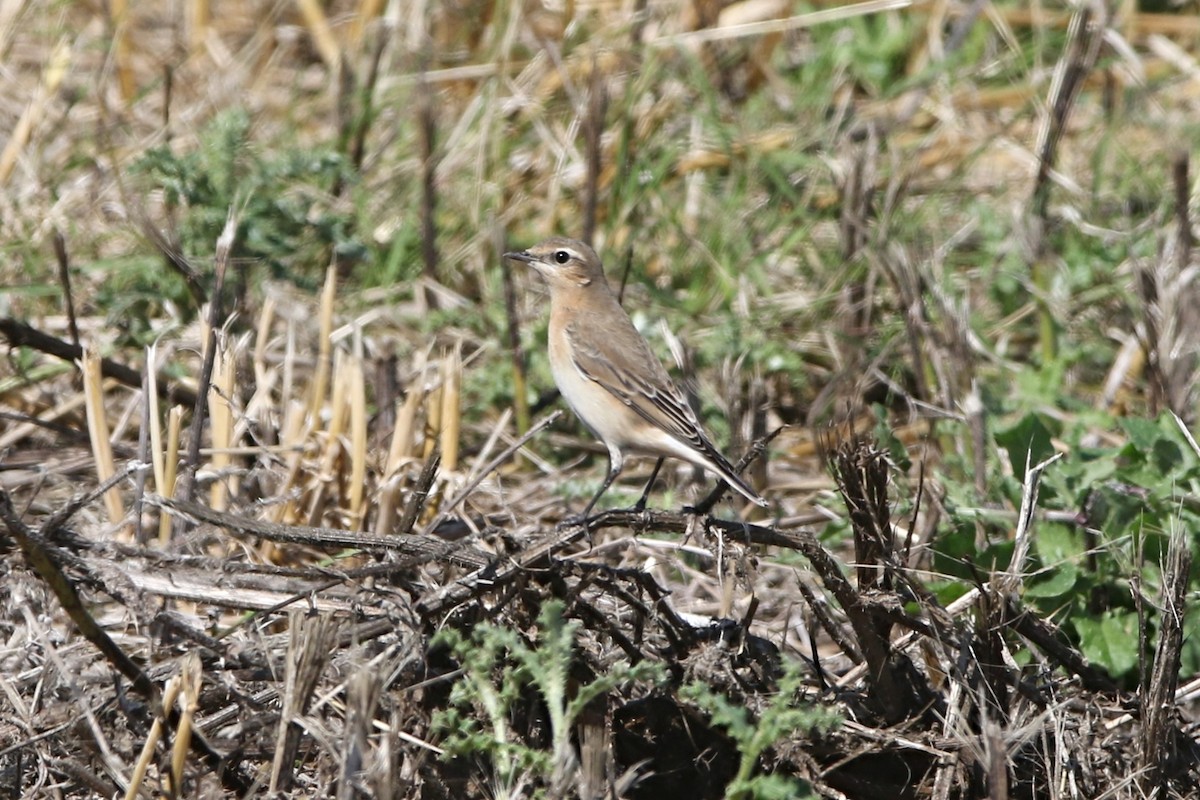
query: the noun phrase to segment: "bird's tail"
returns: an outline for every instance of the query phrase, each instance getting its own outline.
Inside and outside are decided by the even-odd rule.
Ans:
[[[755,491],[737,472],[731,463],[718,451],[710,446],[707,454],[714,472],[740,494],[752,503],[764,508],[768,507],[768,502]]]

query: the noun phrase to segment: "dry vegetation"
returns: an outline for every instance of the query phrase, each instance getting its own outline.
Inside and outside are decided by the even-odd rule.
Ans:
[[[0,368],[0,796],[561,797],[1089,798],[1196,797],[1200,768],[1195,718],[1200,644],[1188,640],[1200,452],[1188,431],[1197,416],[1192,154],[1200,141],[1200,27],[1194,3],[1153,13],[1123,2],[1030,8],[967,2],[718,0],[434,0],[430,2],[64,3],[0,2],[0,330],[7,356]],[[680,365],[703,415],[773,506],[765,513],[716,496],[688,469],[665,475],[646,512],[622,511],[640,488],[632,469],[587,523],[562,523],[601,479],[602,451],[557,406],[543,355],[545,293],[535,278],[501,264],[500,252],[557,232],[594,240],[656,348]]]

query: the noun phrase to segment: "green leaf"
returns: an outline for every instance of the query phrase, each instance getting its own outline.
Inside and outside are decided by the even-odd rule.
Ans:
[[[947,606],[967,593],[971,588],[970,584],[963,581],[954,580],[956,581],[932,581],[928,583],[926,588],[933,592],[939,603],[943,606]]]
[[[1054,434],[1040,415],[1030,412],[1009,428],[996,432],[995,441],[1007,451],[1014,476],[1024,476],[1027,466],[1035,466],[1051,456],[1055,451],[1051,440]]]
[[[1197,458],[1183,436],[1172,416],[1165,414],[1154,420],[1142,418],[1124,418],[1120,422],[1128,441],[1121,454],[1132,463],[1141,462],[1146,469],[1139,475],[1148,486],[1165,476],[1177,482],[1191,482],[1189,471],[1197,466]],[[1136,480],[1135,474],[1128,474],[1129,480]]]
[[[1096,487],[1087,504],[1089,525],[1104,531],[1106,540],[1127,535],[1144,526],[1143,516],[1154,510],[1150,492],[1138,486],[1114,482],[1110,482]]]
[[[1186,464],[1183,451],[1177,442],[1164,437],[1157,440],[1152,447],[1150,460],[1160,474],[1167,476],[1175,476],[1186,468]]]
[[[1090,661],[1103,667],[1114,676],[1122,676],[1131,672],[1138,664],[1138,629],[1136,613],[1124,610],[1112,610],[1105,613],[1099,620],[1084,618],[1075,619],[1074,625],[1079,634],[1081,649]]]
[[[1064,562],[1075,562],[1085,554],[1085,547],[1081,536],[1069,527],[1058,524],[1040,524],[1037,529],[1035,541],[1035,549],[1044,564],[1051,566]]]
[[[804,800],[814,797],[812,793],[801,788],[804,784],[784,775],[756,775],[748,780],[734,779],[726,788],[726,798],[752,798],[756,800]]]
[[[1078,567],[1073,563],[1067,562],[1040,573],[1038,577],[1028,582],[1024,594],[1028,598],[1051,598],[1060,597],[1071,593],[1079,579],[1080,575]]]
[[[1126,417],[1119,420],[1120,426],[1124,431],[1129,442],[1140,451],[1147,452],[1151,450],[1162,435],[1162,431],[1156,421],[1144,418],[1132,417]]]
[[[1034,408],[1045,405],[1056,405],[1061,398],[1066,364],[1060,359],[1043,365],[1037,370],[1022,370],[1016,376],[1017,390],[1011,394],[1016,410]]]

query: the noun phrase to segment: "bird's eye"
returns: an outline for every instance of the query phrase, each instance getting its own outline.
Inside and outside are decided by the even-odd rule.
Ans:
[[[571,259],[571,254],[566,250],[557,250],[554,254],[554,259],[559,264],[565,264]]]

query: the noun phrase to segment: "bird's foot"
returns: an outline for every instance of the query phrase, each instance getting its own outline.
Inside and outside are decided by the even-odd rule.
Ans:
[[[556,527],[556,531],[561,532],[568,531],[574,528],[582,528],[587,540],[589,553],[594,545],[590,523],[593,518],[585,514],[573,514],[565,517],[560,521]]]
[[[647,508],[646,498],[644,496],[627,511],[627,512],[637,516],[638,520],[632,525],[635,531],[639,529],[638,526],[640,523],[640,529],[643,533],[649,530],[652,522],[652,511]]]
[[[572,527],[582,526],[586,527],[591,518],[584,514],[570,514],[562,519],[558,524],[558,528],[562,529]]]

